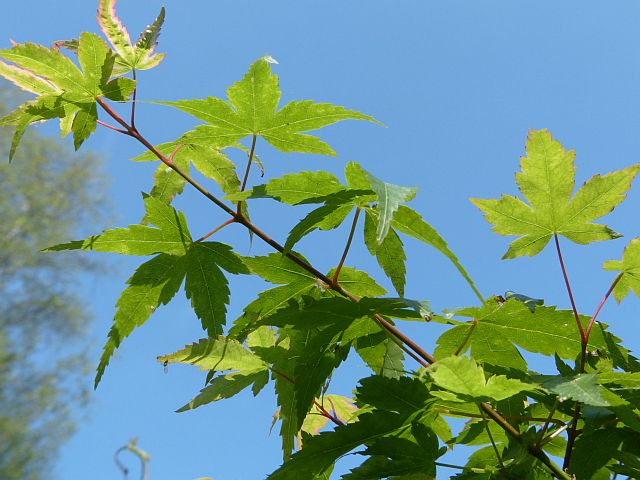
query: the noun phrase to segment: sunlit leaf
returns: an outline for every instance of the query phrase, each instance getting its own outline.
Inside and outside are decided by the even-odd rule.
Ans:
[[[542,250],[554,234],[562,235],[574,242],[581,244],[613,239],[621,236],[604,225],[591,223],[595,220],[607,214],[624,199],[629,188],[640,167],[637,165],[602,176],[596,175],[589,180],[571,197],[574,187],[575,168],[573,161],[575,155],[573,151],[567,152],[558,141],[554,141],[546,130],[529,132],[526,146],[527,156],[521,158],[521,171],[516,176],[516,181],[521,192],[529,204],[516,197],[504,195],[498,200],[471,199],[473,203],[484,213],[487,221],[494,225],[493,229],[497,234],[520,237],[511,243],[509,249],[503,258],[513,258],[525,255],[534,256]]]
[[[625,248],[621,261],[608,261],[604,263],[603,268],[607,270],[619,271],[622,275],[613,291],[615,298],[619,303],[631,290],[640,297],[640,238],[634,238]]]
[[[341,107],[325,103],[315,103],[311,101],[294,101],[277,110],[281,94],[277,76],[271,73],[269,60],[263,57],[252,64],[243,78],[227,89],[228,102],[211,96],[203,100],[185,100],[159,103],[175,107],[208,123],[186,133],[183,137],[182,142],[211,146],[219,148],[230,145],[247,136],[255,135],[260,136],[276,148],[285,152],[313,153],[329,155],[335,155],[334,151],[325,143],[316,137],[304,133],[347,119],[375,121],[372,117]]]

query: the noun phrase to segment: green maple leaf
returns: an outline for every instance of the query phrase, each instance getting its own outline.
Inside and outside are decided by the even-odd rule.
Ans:
[[[128,281],[129,286],[123,291],[116,305],[117,309],[97,371],[95,385],[97,386],[111,357],[124,338],[130,335],[134,329],[144,324],[158,307],[168,303],[179,289],[186,276],[185,291],[195,312],[201,321],[203,328],[212,336],[221,334],[226,320],[226,306],[229,302],[229,293],[228,282],[220,267],[231,273],[248,273],[241,261],[231,250],[229,246],[215,242],[206,242],[192,244],[182,255],[174,255],[160,254],[140,266]]]
[[[427,370],[434,383],[445,390],[445,392],[432,392],[433,395],[441,396],[448,400],[467,402],[472,401],[484,401],[488,399],[496,401],[504,400],[521,392],[535,390],[535,386],[524,383],[518,380],[496,375],[486,379],[484,371],[472,358],[453,356],[438,361]]]
[[[426,385],[419,379],[408,377],[402,377],[395,379],[380,376],[376,375],[365,378],[359,380],[359,384],[356,389],[356,395],[358,403],[368,405],[377,409],[397,412],[406,417],[409,417],[417,411],[424,409],[432,398]]]
[[[268,282],[276,284],[287,284],[301,281],[306,282],[310,285],[316,283],[316,278],[288,257],[277,253],[273,253],[266,256],[256,257],[245,257],[244,262],[251,272],[253,274],[257,275]]]
[[[99,0],[97,19],[102,31],[112,45],[117,55],[114,74],[121,75],[133,69],[138,70],[145,70],[157,66],[163,59],[165,55],[155,53],[157,42],[165,17],[165,10],[163,6],[159,14],[154,21],[143,30],[135,44],[131,40],[129,33],[117,16],[115,10],[116,0]]]
[[[235,165],[220,151],[212,148],[195,145],[182,145],[177,142],[168,142],[155,146],[155,149],[166,156],[171,156],[174,162],[188,174],[190,164],[202,174],[218,184],[223,193],[233,195],[241,189]],[[153,189],[158,192],[156,196],[171,199],[177,193],[181,192],[185,182],[184,178],[162,163],[158,167]],[[134,161],[158,161],[157,155],[148,151],[132,159]],[[169,187],[164,187],[165,183],[169,183]]]
[[[391,281],[395,289],[400,296],[404,296],[406,269],[405,263],[406,259],[403,243],[394,230],[390,229],[382,243],[378,244],[376,236],[378,221],[374,215],[367,211],[365,216],[364,233],[364,241],[370,254],[375,256],[380,266]]]
[[[26,102],[0,120],[0,126],[15,126],[15,131],[10,152],[10,161],[14,155],[19,142],[27,127],[32,123],[57,118],[61,118],[61,131],[63,135],[73,131],[74,145],[77,150],[96,128],[97,117],[96,100],[101,95],[113,100],[127,100],[135,86],[135,81],[128,79],[111,79],[115,57],[105,42],[94,34],[82,33],[78,42],[77,55],[81,69],[55,48],[48,48],[31,43],[16,45],[11,49],[0,51],[0,57],[14,64],[9,65],[0,61],[0,74],[21,88],[39,96],[35,99]]]
[[[227,91],[228,103],[219,98],[209,97],[203,100],[185,100],[158,103],[175,107],[207,123],[185,134],[180,141],[186,144],[198,144],[220,148],[231,145],[248,136],[260,136],[277,149],[286,152],[312,153],[330,155],[336,155],[331,147],[316,137],[304,133],[347,119],[375,121],[372,117],[328,103],[315,103],[311,101],[293,101],[278,110],[281,93],[276,75],[272,74],[269,57],[263,57],[252,64],[243,79],[233,84]]]
[[[331,230],[340,226],[349,214],[355,207],[355,201],[359,195],[355,192],[345,192],[341,191],[334,194],[323,197],[325,204],[311,211],[297,224],[293,227],[288,236],[284,246],[285,251],[289,251],[304,237],[317,229],[324,230]]]
[[[376,297],[384,295],[388,292],[365,272],[354,268],[345,266],[341,270],[339,279],[339,283],[350,292],[359,296]],[[327,274],[328,278],[332,278],[335,272],[335,268],[330,270]]]
[[[124,339],[132,333],[134,329],[145,323],[158,306],[168,303],[178,291],[182,283],[186,270],[183,257],[164,254],[160,254],[140,266],[127,282],[128,286],[122,293],[116,305],[117,309],[97,370],[95,382],[96,388],[100,381],[112,355]]]
[[[396,379],[401,378],[405,372],[404,365],[404,354],[399,345],[389,338],[389,335],[383,331],[376,331],[375,333],[359,336],[354,343],[354,348],[360,357],[374,373],[381,376]],[[367,319],[368,323],[372,323],[372,319]]]
[[[316,288],[316,279],[304,278],[294,282],[261,292],[258,297],[245,307],[241,316],[235,320],[234,325],[229,332],[229,336],[236,338],[243,338],[265,318],[277,311],[288,306],[290,302],[300,298],[304,295],[309,293]]]
[[[596,373],[590,373],[586,374],[579,374],[571,377],[539,375],[530,377],[546,390],[557,395],[561,401],[571,399],[591,406],[606,407],[611,405],[603,396],[601,392],[601,388],[598,384],[598,377]]]
[[[473,318],[471,321],[452,327],[438,338],[434,355],[438,358],[465,353],[469,348],[474,359],[491,364],[526,371],[526,363],[516,346],[528,351],[549,356],[556,354],[563,359],[574,360],[581,350],[581,342],[572,311],[566,310],[558,310],[549,306],[537,306],[533,312],[522,302],[511,298],[503,304],[488,299],[482,307],[459,310],[456,315]],[[609,351],[610,335],[603,327],[592,330],[587,347],[589,351]],[[585,327],[590,318],[581,314],[580,319]]]
[[[303,478],[315,478],[330,468],[337,459],[361,445],[367,446],[372,456],[381,454],[390,438],[403,437],[424,448],[422,460],[411,467],[416,469],[425,467],[425,462],[434,460],[440,454],[437,441],[428,428],[416,427],[407,420],[417,417],[427,408],[430,396],[424,384],[417,380],[406,378],[396,380],[377,377],[371,377],[361,381],[357,391],[357,403],[375,407],[372,411],[358,415],[358,421],[307,439],[303,448],[267,478],[274,480],[291,480]],[[399,455],[394,452],[391,461],[400,461]]]
[[[303,171],[297,173],[284,175],[283,177],[269,180],[267,184],[255,186],[250,190],[227,196],[226,199],[232,201],[242,201],[250,199],[263,198],[272,198],[286,204],[293,205],[304,203],[318,203],[317,200],[323,201],[326,196],[346,189],[333,174],[323,171],[312,172],[308,171]]]
[[[158,228],[137,224],[128,227],[104,231],[102,234],[92,236],[85,240],[75,241],[50,247],[44,251],[73,250],[77,249],[133,255],[149,255],[157,253],[165,253],[175,255],[185,255],[192,241],[183,213],[178,211],[156,198],[147,196],[144,200],[145,204],[145,219]]]
[[[640,297],[640,238],[635,238],[626,246],[621,261],[608,261],[603,264],[604,270],[620,271],[622,275],[614,288],[613,293],[619,303],[631,290]]]
[[[637,165],[602,176],[596,175],[589,180],[571,197],[574,187],[575,168],[573,161],[575,155],[573,151],[566,151],[558,141],[553,140],[549,132],[542,130],[529,132],[526,146],[527,156],[521,159],[521,172],[516,174],[516,181],[521,192],[529,204],[514,196],[503,195],[501,199],[474,199],[470,200],[485,214],[487,221],[494,225],[493,230],[498,234],[521,237],[511,243],[503,258],[514,258],[525,255],[533,256],[540,252],[554,235],[561,235],[576,243],[582,244],[613,239],[621,235],[604,225],[591,222],[609,213],[622,201],[640,167]]]
[[[157,198],[145,197],[146,217],[155,227],[144,225],[131,225],[127,228],[109,230],[85,240],[76,241],[51,247],[46,251],[82,249],[133,255],[143,255],[160,254],[140,266],[136,272],[128,281],[129,286],[123,291],[117,303],[117,309],[98,369],[96,380],[98,384],[112,355],[123,339],[148,320],[157,307],[170,301],[186,277],[185,292],[204,329],[211,335],[221,335],[226,319],[226,306],[229,302],[230,293],[227,280],[222,270],[235,274],[248,274],[249,270],[229,246],[216,242],[192,242],[188,227],[182,213]]]
[[[157,357],[158,362],[171,364],[175,363],[188,364],[196,366],[203,370],[222,372],[231,370],[246,373],[250,373],[266,369],[267,365],[264,361],[236,340],[222,336],[217,336],[201,340],[171,354]]]
[[[176,410],[177,413],[188,411],[213,402],[232,397],[250,386],[258,384],[265,385],[268,381],[268,370],[265,369],[247,373],[237,372],[226,374],[216,377],[195,397],[185,405]]]
[[[331,432],[325,432],[308,440],[305,444],[303,449],[296,454],[268,477],[269,480],[298,480],[302,478],[313,478],[330,468],[337,459],[355,448],[395,431],[402,425],[402,417],[395,413],[384,411],[376,411],[375,414],[367,413],[360,415],[357,422],[344,426],[340,426]]]
[[[185,284],[185,292],[196,314],[200,318],[203,328],[211,335],[221,335],[226,319],[226,307],[229,303],[230,292],[226,278],[221,268],[235,274],[248,272],[242,261],[233,254],[229,246],[216,242],[196,242],[190,247],[185,259],[187,268]]]

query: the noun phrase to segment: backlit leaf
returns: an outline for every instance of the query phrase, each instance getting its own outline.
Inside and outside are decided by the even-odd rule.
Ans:
[[[637,165],[602,176],[596,175],[586,182],[573,196],[575,169],[573,161],[575,155],[573,151],[568,152],[544,130],[529,132],[526,146],[527,156],[521,158],[521,172],[516,175],[516,181],[521,192],[529,204],[516,197],[504,195],[498,200],[471,199],[473,203],[484,213],[486,220],[494,225],[493,230],[501,235],[518,236],[503,258],[513,258],[525,255],[534,256],[542,250],[554,234],[562,235],[574,242],[581,244],[613,239],[621,236],[604,225],[591,223],[612,211],[614,207],[623,201],[630,186],[640,167]]]
[[[260,381],[268,380],[268,371],[266,369],[248,373],[236,372],[216,377],[194,398],[187,404],[176,411],[182,412],[194,409],[204,405],[224,399],[232,397],[253,384]]]
[[[350,119],[374,121],[372,117],[350,110],[324,103],[315,103],[311,101],[294,101],[277,110],[281,94],[277,76],[271,73],[269,60],[263,57],[252,64],[242,80],[235,83],[227,90],[228,102],[212,97],[201,100],[186,100],[160,103],[180,109],[208,123],[184,134],[182,142],[222,148],[230,145],[247,136],[259,135],[276,148],[285,152],[316,153],[328,155],[336,155],[334,151],[325,143],[316,137],[304,133],[343,120]]]
[[[380,266],[391,281],[395,289],[400,296],[404,296],[406,269],[405,263],[406,259],[402,242],[396,233],[392,228],[380,245],[376,241],[377,218],[367,211],[365,216],[364,235],[364,240],[368,250],[371,254],[375,256]]]
[[[51,247],[44,251],[73,250],[77,249],[133,255],[150,255],[156,253],[164,253],[178,255],[184,255],[191,243],[191,238],[184,215],[155,197],[146,197],[145,201],[146,213],[145,219],[158,228],[150,227],[146,225],[131,225],[126,228],[107,230],[100,235],[93,236],[83,241],[76,241]]]
[[[483,401],[487,399],[498,401],[508,398],[524,391],[531,391],[534,387],[515,379],[511,379],[504,376],[493,376],[486,379],[483,369],[473,360],[466,357],[451,356],[440,360],[434,364],[427,370],[434,383],[448,392],[453,392],[460,401]]]
[[[258,198],[273,198],[283,203],[294,205],[304,202],[309,203],[309,200],[320,199],[328,195],[345,189],[335,176],[328,172],[321,171],[315,172],[302,171],[294,174],[287,174],[280,178],[273,179],[264,185],[258,185],[251,190],[236,194],[227,196],[227,199],[235,201]]]
[[[117,309],[114,319],[97,371],[95,382],[95,386],[97,386],[111,357],[124,338],[130,335],[134,329],[144,324],[157,307],[170,301],[181,286],[185,273],[184,257],[160,254],[140,266],[127,282],[128,286],[122,293],[116,305]]]
[[[343,266],[340,272],[339,283],[349,292],[359,296],[376,297],[384,295],[388,292],[365,272],[351,267]],[[335,268],[326,273],[329,278],[333,278],[335,272]]]
[[[222,334],[223,328],[226,321],[226,306],[229,302],[230,293],[227,280],[217,263],[217,256],[215,250],[216,242],[208,242],[204,243],[194,243],[190,248],[186,259],[187,267],[185,287],[186,296],[191,300],[191,304],[195,312],[200,319],[203,327],[211,336]]]
[[[278,253],[273,253],[266,256],[258,257],[245,257],[244,262],[252,273],[257,275],[269,282],[276,284],[286,284],[295,282],[300,280],[312,283],[316,283],[316,278],[288,257]]]
[[[631,290],[640,297],[640,238],[634,238],[625,248],[621,261],[606,261],[602,267],[606,270],[620,271],[622,275],[619,281],[612,292],[619,303]]]
[[[222,336],[218,336],[201,340],[197,343],[192,344],[174,353],[158,357],[158,362],[190,364],[198,367],[202,370],[226,371],[233,370],[247,373],[265,369],[266,365],[261,359],[246,348],[238,341]]]
[[[380,245],[387,236],[395,214],[401,204],[410,200],[415,197],[417,189],[399,186],[384,182],[366,171],[371,188],[377,195],[377,218],[376,241]]]
[[[395,213],[391,222],[391,226],[399,232],[412,237],[436,249],[449,259],[467,282],[479,299],[483,298],[467,272],[460,263],[458,259],[435,229],[424,220],[417,212],[406,206],[400,205]],[[376,210],[368,210],[374,215],[376,215]]]

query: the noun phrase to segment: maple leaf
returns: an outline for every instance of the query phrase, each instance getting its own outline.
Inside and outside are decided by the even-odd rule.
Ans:
[[[252,64],[244,77],[227,89],[228,102],[215,97],[203,99],[157,102],[161,104],[175,107],[207,123],[183,135],[179,142],[187,144],[198,144],[220,148],[232,145],[246,136],[260,136],[277,149],[284,152],[293,152],[335,155],[334,150],[327,144],[316,137],[304,133],[347,119],[365,120],[379,123],[370,116],[326,103],[318,103],[308,100],[290,102],[278,110],[281,93],[276,75],[271,73],[271,57],[262,57]]]
[[[529,204],[514,196],[503,195],[501,199],[470,199],[484,213],[486,220],[494,225],[493,231],[502,235],[519,236],[510,246],[503,258],[514,258],[525,255],[533,256],[540,252],[554,235],[561,235],[578,244],[585,244],[617,238],[621,235],[604,225],[591,222],[609,213],[622,201],[640,167],[636,165],[601,176],[597,174],[589,180],[571,197],[575,183],[574,151],[567,151],[545,130],[529,132],[526,145],[527,156],[521,158],[521,172],[516,174],[516,181],[521,192]]]
[[[129,33],[116,14],[116,0],[99,0],[97,19],[102,31],[112,45],[117,55],[115,61],[114,75],[120,75],[132,70],[145,70],[157,66],[163,59],[165,55],[155,53],[158,39],[165,17],[165,10],[163,6],[159,14],[154,21],[143,30],[135,44],[132,43]]]
[[[14,64],[13,66],[0,61],[0,75],[25,90],[38,95],[36,99],[28,101],[0,120],[0,126],[16,126],[9,156],[10,160],[14,157],[17,146],[27,127],[33,123],[55,118],[61,118],[60,128],[63,136],[73,131],[74,143],[76,151],[95,129],[98,117],[95,100],[102,95],[113,100],[127,100],[136,85],[133,80],[121,78],[111,80],[115,56],[103,40],[91,33],[82,33],[78,42],[77,55],[81,69],[55,48],[47,48],[33,43],[19,44],[10,49],[0,51],[0,57]]]
[[[620,271],[622,275],[614,288],[613,293],[618,303],[632,290],[636,295],[640,296],[640,238],[634,238],[625,248],[621,261],[610,260],[604,263],[602,267],[606,270]]]

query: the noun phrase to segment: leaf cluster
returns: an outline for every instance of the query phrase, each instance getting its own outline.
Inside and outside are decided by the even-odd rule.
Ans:
[[[64,132],[73,130],[76,148],[96,129],[98,105],[124,129],[119,130],[147,148],[135,161],[160,161],[150,194],[144,194],[145,214],[140,223],[51,247],[47,251],[80,250],[150,257],[132,274],[116,305],[116,311],[96,376],[96,387],[117,347],[161,306],[171,302],[182,286],[203,329],[203,338],[175,352],[157,357],[159,362],[189,364],[206,371],[205,387],[177,411],[189,411],[251,389],[254,396],[271,385],[277,401],[275,417],[282,441],[283,464],[269,479],[327,479],[339,458],[353,452],[364,459],[342,479],[433,478],[444,464],[438,458],[460,445],[477,447],[455,478],[604,478],[617,473],[636,475],[640,461],[640,406],[636,397],[640,363],[596,317],[580,314],[571,296],[572,310],[562,309],[516,292],[485,298],[439,232],[408,204],[418,190],[383,181],[354,161],[345,165],[343,181],[328,171],[299,171],[248,186],[249,170],[260,162],[257,152],[265,142],[280,152],[337,155],[333,149],[311,131],[348,119],[379,123],[370,116],[328,103],[303,100],[280,105],[281,92],[272,57],[261,57],[226,92],[226,96],[155,102],[193,116],[203,124],[155,147],[135,129],[135,81],[118,75],[155,66],[163,58],[153,52],[165,10],[134,45],[114,12],[115,0],[101,0],[98,20],[113,49],[94,34],[81,34],[75,50],[81,69],[59,51],[29,44],[0,52],[13,65],[1,63],[0,74],[40,96],[2,119],[2,125],[16,125],[15,145],[29,123],[59,117]],[[593,223],[622,203],[640,165],[593,177],[574,193],[574,155],[544,130],[529,133],[516,183],[524,198],[472,199],[499,235],[516,236],[504,258],[537,255],[553,238],[562,267],[560,236],[581,245],[621,237],[606,225]],[[477,305],[434,314],[426,301],[405,298],[407,261],[404,245],[408,238],[419,241],[446,258],[479,300]],[[228,215],[220,227],[194,241],[185,214],[170,205],[189,183]],[[305,211],[282,245],[270,237],[249,218],[249,206],[258,199]],[[305,237],[343,226],[349,229],[344,250],[335,252],[335,266],[324,274],[297,251]],[[619,271],[603,301],[612,293],[620,302],[630,291],[640,294],[640,242],[631,240],[619,261],[607,261],[604,268]],[[227,275],[254,275],[272,285],[245,306],[233,323],[225,318],[231,295]],[[266,256],[240,256],[231,245],[208,240],[216,231],[234,223],[277,250]],[[349,398],[331,391],[331,381],[349,355],[357,356],[370,371]],[[374,257],[398,296],[389,296],[373,275],[346,264],[353,239],[361,231],[361,245]],[[403,321],[447,324],[432,356],[400,331]],[[556,371],[542,373],[529,369],[535,355],[554,359]],[[193,169],[216,183],[225,197],[219,198],[190,177]],[[130,123],[108,106],[108,101],[123,101],[133,97]],[[227,149],[246,153],[245,177],[241,179]],[[447,421],[451,417],[468,418],[465,428],[454,437]],[[561,468],[550,456],[565,457]]]

